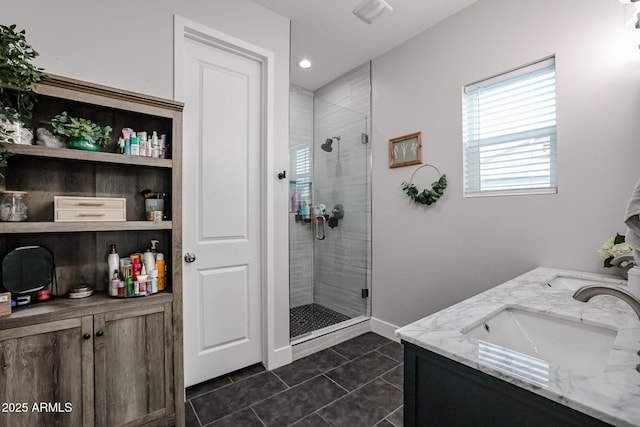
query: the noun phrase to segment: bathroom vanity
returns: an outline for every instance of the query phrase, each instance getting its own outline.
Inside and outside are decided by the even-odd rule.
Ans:
[[[599,296],[586,303],[573,300],[573,293],[581,286],[592,283],[626,286],[626,282],[609,276],[565,270],[540,267],[446,309],[397,330],[405,348],[405,426],[439,425],[620,426],[640,426],[640,373],[636,368],[640,363],[640,321],[629,305],[612,296]]]

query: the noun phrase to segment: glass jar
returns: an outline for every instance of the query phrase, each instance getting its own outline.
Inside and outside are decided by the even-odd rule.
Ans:
[[[0,220],[12,222],[23,221],[27,221],[27,207],[25,203],[27,192],[21,191],[5,191],[0,193]]]

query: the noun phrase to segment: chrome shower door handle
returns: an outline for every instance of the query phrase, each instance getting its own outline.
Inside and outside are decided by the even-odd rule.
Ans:
[[[316,217],[314,222],[315,232],[315,238],[318,240],[324,240],[326,236],[325,233],[325,226],[326,220],[324,216],[321,215]],[[320,224],[322,224],[322,228],[320,228]]]

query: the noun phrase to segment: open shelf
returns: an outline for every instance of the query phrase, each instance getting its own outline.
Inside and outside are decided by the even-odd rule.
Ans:
[[[77,232],[123,231],[171,230],[173,226],[172,221],[163,221],[159,222],[147,221],[128,221],[110,222],[105,221],[103,222],[8,222],[0,223],[0,234],[48,233]]]
[[[52,148],[34,145],[24,145],[14,144],[9,146],[9,150],[12,154],[48,158],[63,159],[75,161],[86,161],[103,163],[108,164],[114,164],[146,166],[161,168],[173,168],[173,163],[171,159],[162,159],[138,156],[129,156],[115,153],[95,152],[62,148]]]

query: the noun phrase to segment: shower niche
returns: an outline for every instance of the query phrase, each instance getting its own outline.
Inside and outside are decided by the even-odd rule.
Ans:
[[[370,267],[370,148],[368,144],[368,114],[323,100],[318,95],[293,86],[290,95],[291,106],[290,129],[289,233],[290,253],[290,334],[292,342],[300,342],[365,319],[368,314],[368,287]],[[365,94],[368,108],[368,90]]]

